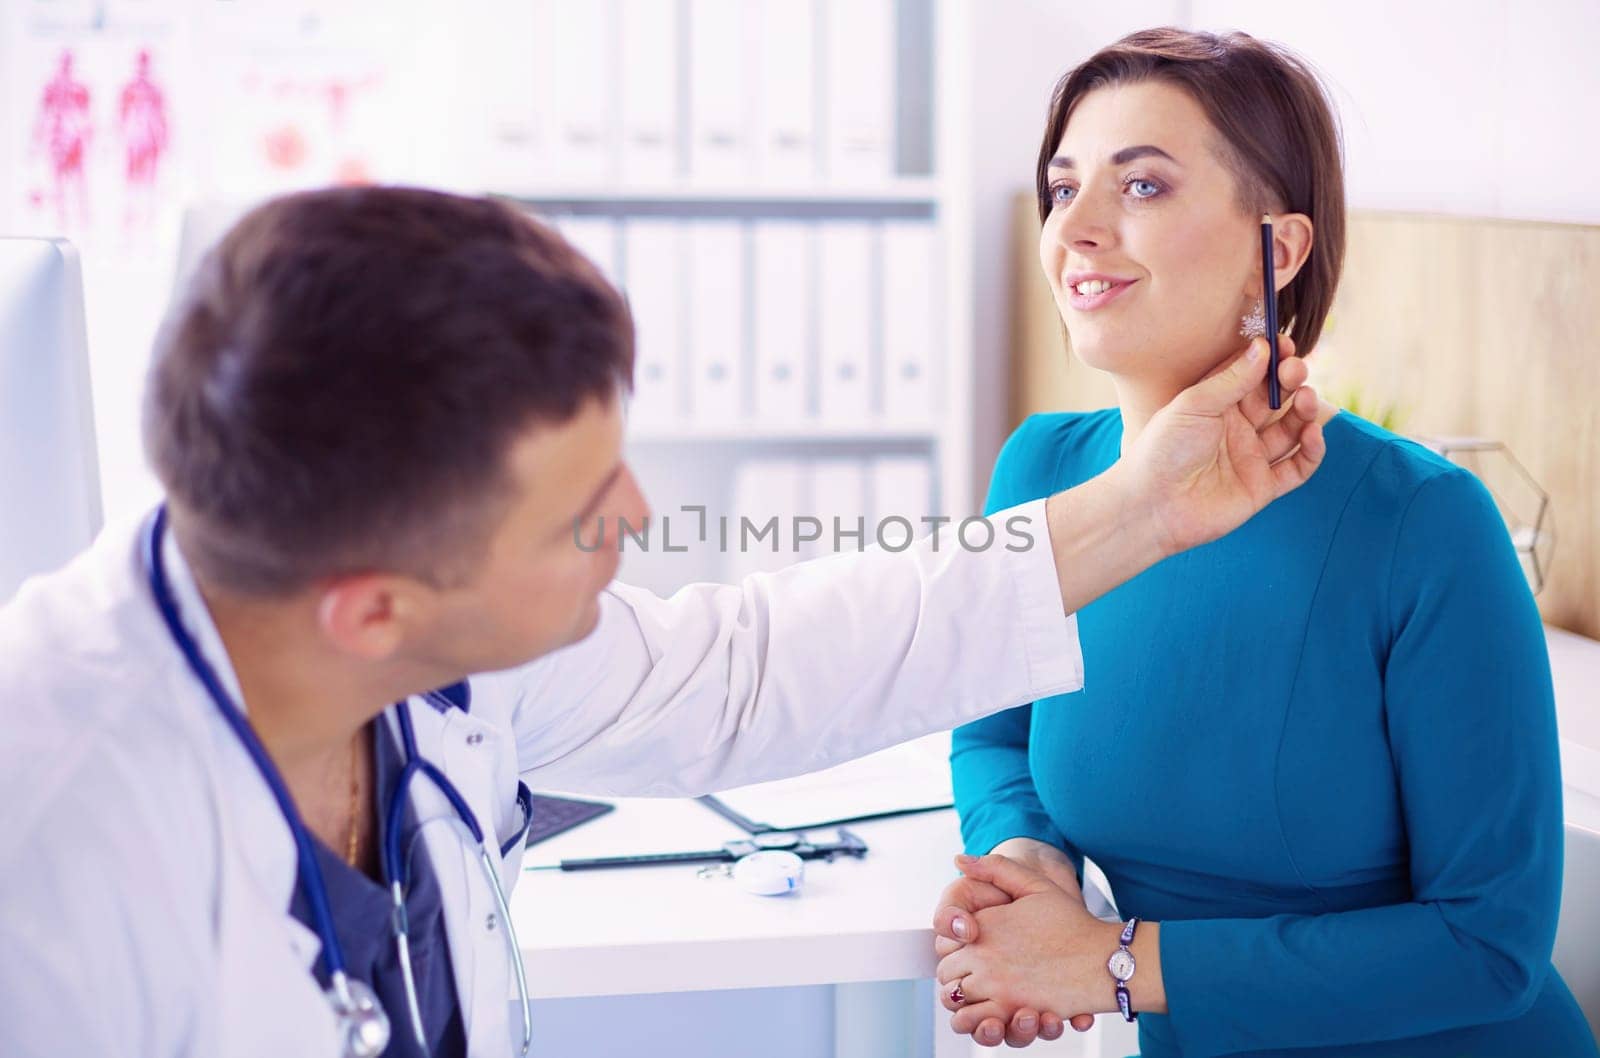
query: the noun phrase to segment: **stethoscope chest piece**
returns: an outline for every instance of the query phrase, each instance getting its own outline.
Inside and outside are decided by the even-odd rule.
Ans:
[[[347,1058],[378,1058],[388,1046],[391,1030],[388,1018],[370,986],[339,972],[326,991],[336,1018],[343,1048],[342,1053]]]

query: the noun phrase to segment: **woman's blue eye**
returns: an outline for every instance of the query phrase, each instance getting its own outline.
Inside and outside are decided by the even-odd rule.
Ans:
[[[1070,186],[1058,184],[1050,188],[1050,199],[1053,204],[1057,205],[1064,204],[1072,200],[1069,193],[1076,194],[1076,189]]]
[[[1136,198],[1149,198],[1154,197],[1162,191],[1160,185],[1151,180],[1135,179],[1128,181],[1127,186],[1132,188]]]

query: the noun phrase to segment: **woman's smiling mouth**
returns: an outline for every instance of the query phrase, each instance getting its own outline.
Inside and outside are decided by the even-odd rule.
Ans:
[[[1063,285],[1070,307],[1079,311],[1091,311],[1108,305],[1137,281],[1096,273],[1069,273],[1065,278]]]

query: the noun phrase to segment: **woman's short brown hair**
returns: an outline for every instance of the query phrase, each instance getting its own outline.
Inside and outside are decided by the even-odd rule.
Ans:
[[[1318,77],[1305,62],[1281,47],[1238,32],[1219,35],[1165,27],[1136,32],[1103,49],[1062,77],[1054,91],[1035,173],[1041,221],[1051,213],[1048,170],[1074,108],[1090,91],[1107,86],[1158,80],[1184,89],[1200,106],[1219,135],[1222,158],[1237,180],[1243,209],[1256,213],[1279,211],[1303,213],[1312,219],[1314,234],[1310,256],[1295,278],[1278,293],[1278,319],[1294,340],[1299,356],[1312,351],[1333,301],[1344,257],[1345,219],[1341,139],[1331,104]]]
[[[568,422],[587,402],[618,397],[631,383],[634,341],[628,309],[616,290],[554,231],[506,203],[414,189],[365,187],[306,192],[270,201],[243,218],[206,257],[158,337],[145,399],[145,449],[174,509],[174,530],[200,577],[240,592],[282,595],[331,574],[384,570],[454,581],[470,571],[508,491],[506,456],[514,440],[536,424]]]

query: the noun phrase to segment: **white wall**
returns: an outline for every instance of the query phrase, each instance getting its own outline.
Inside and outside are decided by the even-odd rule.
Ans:
[[[1600,97],[1600,3],[1595,0],[1540,0],[1536,3],[1482,0],[1469,4],[1439,0],[1348,0],[1340,3],[1286,4],[1272,0],[1193,0],[1190,26],[1208,30],[1238,29],[1281,42],[1310,60],[1333,85],[1346,134],[1348,197],[1353,207],[1600,223],[1600,199],[1594,175],[1600,167],[1600,108],[1594,101]]]
[[[974,453],[975,497],[985,495],[991,466],[1005,438],[1009,380],[1011,259],[1010,208],[1015,192],[1032,186],[1032,175],[1052,89],[1063,72],[1121,36],[1139,29],[1183,22],[1188,5],[1180,0],[1130,0],[1115,4],[1070,3],[1059,0],[987,0],[974,6],[969,44],[974,92],[970,157],[942,160],[950,171],[965,166],[972,190],[975,219],[973,258],[976,288],[974,297],[975,401]]]

